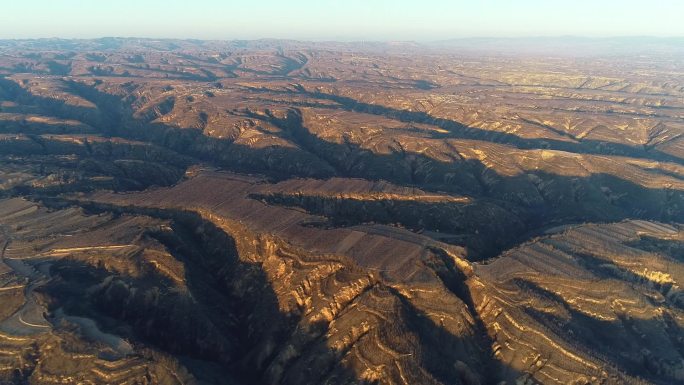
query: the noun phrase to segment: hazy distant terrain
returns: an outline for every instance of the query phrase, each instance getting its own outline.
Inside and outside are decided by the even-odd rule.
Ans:
[[[684,381],[684,47],[682,39],[465,39],[432,43],[353,43],[281,41],[211,41],[102,38],[94,40],[0,40],[0,383],[187,384],[672,384]]]

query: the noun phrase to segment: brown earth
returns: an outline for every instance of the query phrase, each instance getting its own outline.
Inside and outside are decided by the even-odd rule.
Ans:
[[[0,383],[189,384],[670,384],[684,381],[684,304],[681,293],[684,256],[684,69],[682,61],[661,52],[648,56],[562,56],[465,52],[410,45],[311,43],[281,41],[219,42],[100,39],[96,40],[0,41]]]

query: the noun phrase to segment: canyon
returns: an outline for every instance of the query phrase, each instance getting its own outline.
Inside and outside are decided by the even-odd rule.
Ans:
[[[591,52],[571,57],[558,54],[467,49],[444,44],[299,42],[283,40],[219,41],[104,38],[88,40],[0,40],[0,384],[173,384],[672,384],[684,381],[684,63],[680,52],[655,51],[650,55]]]

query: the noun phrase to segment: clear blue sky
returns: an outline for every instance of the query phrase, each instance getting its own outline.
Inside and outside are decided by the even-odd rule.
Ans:
[[[465,37],[506,37],[570,35],[581,36],[684,36],[684,0],[381,0],[245,0],[237,1],[215,0],[3,0],[0,6],[0,38],[72,37],[85,38],[108,36],[119,36],[221,39],[288,38],[314,40],[437,40]]]

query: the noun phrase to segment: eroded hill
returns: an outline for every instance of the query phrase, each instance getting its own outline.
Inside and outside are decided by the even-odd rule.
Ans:
[[[684,317],[681,294],[684,209],[684,67],[675,58],[486,56],[405,46],[283,42],[215,42],[104,39],[88,41],[0,41],[0,227],[3,246],[0,267],[0,380],[10,383],[317,384],[472,384],[525,383],[666,384],[684,381]]]

